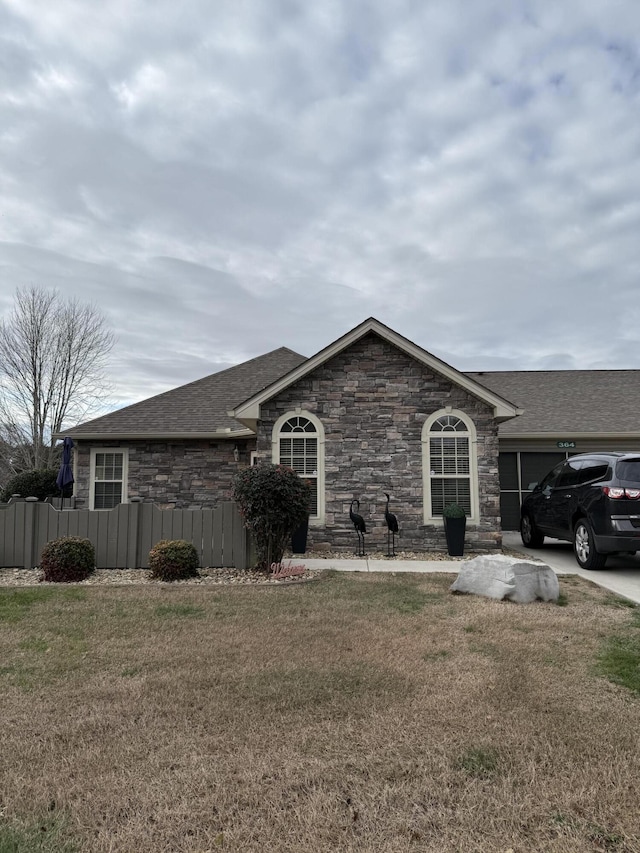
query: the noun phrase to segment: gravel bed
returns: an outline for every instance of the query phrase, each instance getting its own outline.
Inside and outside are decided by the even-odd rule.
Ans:
[[[317,577],[319,572],[308,570],[302,575],[277,579],[269,577],[260,572],[230,568],[207,568],[199,570],[199,576],[180,581],[171,582],[171,586],[196,585],[266,584],[273,585],[282,585],[288,583],[297,583]],[[158,584],[163,582],[152,579],[149,570],[141,569],[97,569],[86,580],[79,582],[82,586],[91,585],[123,585]],[[0,587],[44,585],[42,586],[53,586],[60,585],[41,580],[42,574],[39,569],[22,569],[0,568]]]
[[[270,577],[260,572],[230,568],[207,568],[199,570],[199,577],[171,583],[174,585],[208,585],[258,584],[279,585],[304,582],[316,578],[320,573],[316,570],[307,570],[301,575],[291,577],[277,578]],[[157,584],[161,582],[151,578],[149,571],[144,569],[97,569],[80,585],[114,585]],[[356,563],[367,560],[387,560],[386,552],[375,552],[367,553],[366,557],[359,557],[352,552],[316,552],[310,551],[302,555],[285,555],[284,565],[296,565],[307,560],[322,560],[328,563],[332,560],[352,560]],[[44,585],[55,585],[41,580],[42,574],[39,569],[0,568],[0,587]],[[428,560],[433,561],[462,561],[476,557],[476,553],[470,552],[461,557],[451,557],[445,552],[420,552],[398,551],[394,559],[400,561]],[[518,558],[524,557],[521,553],[504,547],[501,553]]]
[[[424,552],[396,551],[395,557],[389,558],[386,551],[367,551],[365,557],[358,556],[353,551],[347,552],[338,552],[308,551],[303,555],[286,555],[284,560],[337,560],[381,560],[394,559],[400,561],[463,561],[479,556],[479,552],[466,551],[464,555],[460,557],[451,556],[446,552],[438,552],[434,551]],[[503,547],[498,553],[516,558],[522,558],[523,554],[515,550]]]
[[[441,561],[462,560],[477,556],[477,553],[468,553],[461,557],[451,557],[445,552],[422,552],[396,551],[395,557],[388,557],[386,551],[367,551],[365,556],[359,556],[352,551],[339,552],[335,551],[330,552],[322,551],[308,551],[303,555],[286,555],[284,560],[327,560],[351,560],[355,561],[376,560],[419,561]]]

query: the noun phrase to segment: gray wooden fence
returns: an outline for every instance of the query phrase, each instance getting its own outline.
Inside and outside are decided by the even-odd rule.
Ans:
[[[63,536],[78,536],[89,539],[96,549],[96,568],[148,568],[148,553],[158,541],[165,539],[184,539],[193,543],[199,553],[200,567],[224,567],[247,568],[249,547],[248,536],[237,508],[233,502],[225,502],[212,509],[193,510],[187,509],[162,510],[153,504],[143,503],[122,504],[109,511],[71,510],[61,511],[46,503],[19,501],[0,505],[0,567],[32,568],[38,565],[42,549],[48,541]]]

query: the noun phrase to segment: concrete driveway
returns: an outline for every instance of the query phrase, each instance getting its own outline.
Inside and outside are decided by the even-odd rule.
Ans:
[[[571,543],[547,538],[542,548],[538,549],[526,548],[521,541],[520,534],[515,532],[504,532],[503,537],[504,546],[518,551],[542,561],[551,567],[558,574],[577,574],[615,593],[640,604],[640,555],[628,556],[613,555],[608,558],[606,568],[598,571],[581,570],[575,559]]]

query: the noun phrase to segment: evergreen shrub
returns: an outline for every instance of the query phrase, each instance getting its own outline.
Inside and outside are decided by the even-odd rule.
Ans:
[[[40,562],[40,568],[43,573],[43,580],[51,582],[78,582],[86,579],[95,570],[95,549],[90,540],[79,537],[67,536],[52,540],[45,545],[42,552]]]
[[[444,507],[443,512],[443,518],[462,518],[466,517],[466,513],[463,507],[456,503],[449,503]]]
[[[164,581],[176,581],[198,576],[198,566],[199,560],[197,550],[193,544],[184,540],[162,540],[153,547],[149,554],[149,566],[152,578]]]
[[[0,501],[8,502],[12,495],[17,494],[24,498],[29,497],[36,497],[41,501],[48,497],[59,495],[60,491],[56,485],[57,471],[52,469],[39,469],[21,473],[8,480],[0,495]]]

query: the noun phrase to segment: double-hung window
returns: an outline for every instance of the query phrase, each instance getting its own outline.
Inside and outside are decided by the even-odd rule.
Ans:
[[[96,509],[111,509],[121,503],[126,502],[127,462],[127,451],[118,449],[94,449],[91,455],[91,508]]]

